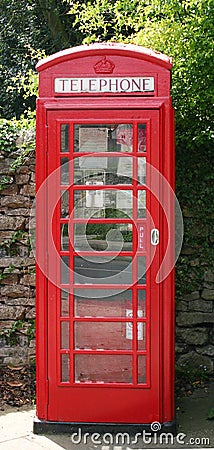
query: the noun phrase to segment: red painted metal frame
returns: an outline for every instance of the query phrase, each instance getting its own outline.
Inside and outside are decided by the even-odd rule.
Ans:
[[[155,305],[156,311],[152,314],[153,320],[153,332],[152,339],[156,341],[153,345],[153,367],[155,360],[157,366],[155,370],[152,374],[150,373],[151,369],[150,360],[150,314],[149,302],[147,300],[147,315],[146,319],[141,319],[137,318],[136,313],[136,301],[133,303],[134,307],[133,315],[137,319],[132,319],[134,325],[137,322],[147,322],[147,351],[137,351],[136,347],[133,350],[135,355],[146,354],[147,356],[147,373],[148,381],[145,386],[147,389],[143,395],[142,399],[145,403],[147,397],[147,409],[146,417],[143,419],[146,423],[147,417],[151,417],[150,408],[152,403],[152,409],[156,411],[156,416],[154,411],[154,415],[156,418],[159,414],[157,411],[159,411],[159,403],[157,393],[159,383],[159,379],[158,375],[159,371],[159,365],[158,361],[159,359],[158,350],[159,346],[158,342],[159,338],[158,327],[158,317],[157,306]],[[97,392],[94,386],[88,385],[88,390],[90,391],[86,399],[86,392],[87,384],[85,383],[81,385],[84,388],[83,393],[84,399],[84,403],[89,396],[90,398],[92,386],[93,388],[93,396],[95,396],[93,402],[96,403],[95,398],[99,398],[99,403],[101,394],[100,389],[109,387],[112,390],[114,387],[114,398],[116,403],[117,403],[118,389],[124,389],[126,385],[126,387],[130,389],[130,387],[135,388],[135,392],[131,394],[130,403],[132,403],[134,394],[139,398],[139,392],[136,391],[137,386],[142,391],[143,386],[137,385],[135,381],[132,385],[123,383],[118,383],[114,385],[111,383],[105,383],[105,385],[97,383]],[[52,331],[50,338],[50,342],[52,342],[52,351],[50,355],[49,364],[50,373],[54,373],[55,362],[56,358],[55,355],[58,354],[58,367],[59,365],[59,354],[64,354],[67,352],[60,350],[60,346],[59,321],[57,324],[57,319],[52,310],[50,318],[50,327]],[[58,378],[58,385],[66,387],[68,383],[59,383],[59,372],[57,368],[56,376],[56,380],[54,379],[53,383],[54,385],[52,394],[49,397],[55,400],[51,402],[50,410],[50,414],[48,418],[56,420],[56,414],[60,415],[60,411],[62,411],[62,406],[61,409],[58,401],[57,409],[55,409],[57,396],[56,391],[56,384]],[[54,122],[59,117],[59,113],[50,113],[54,118],[52,123],[51,117],[49,121],[50,127],[50,148],[53,148],[54,144],[56,140]],[[50,168],[50,172],[59,166],[58,151],[55,156],[51,154]],[[109,321],[110,322],[114,321],[121,322],[127,322],[127,319],[123,318],[107,319],[108,318],[98,319],[84,319],[92,322],[96,320],[105,322]],[[101,412],[97,410],[98,405],[96,405],[96,417],[90,415],[90,420],[102,421],[105,419]],[[155,123],[153,123],[153,127],[158,127],[158,112],[149,112],[150,120],[154,120],[151,116],[155,116]],[[59,228],[54,227],[53,232],[56,244],[60,242],[59,235]],[[102,189],[113,189],[117,188],[124,189],[129,189],[129,185],[122,185],[120,186],[110,186],[102,187]],[[115,416],[114,419],[116,421],[121,420],[125,422],[130,421],[130,414],[128,415],[123,415],[119,418]],[[83,350],[79,351],[75,350],[71,353],[74,355],[79,353],[84,354],[88,353],[92,354],[98,353],[97,351],[93,351]],[[99,116],[102,115],[102,122],[109,122],[109,118],[106,119],[107,111],[99,111],[97,115]],[[116,351],[105,351],[105,354],[132,354],[132,352],[124,351],[125,352],[114,350]],[[153,211],[154,220],[158,227],[159,213],[159,208],[157,204],[156,212]],[[57,331],[57,345],[58,351],[53,349],[53,337],[56,329]],[[69,118],[72,116],[71,111],[68,113],[67,111],[63,113],[65,123],[69,123]],[[65,417],[71,416],[71,412],[66,414],[66,406],[62,401],[61,405],[63,405],[63,409],[65,416],[61,416],[61,420],[66,420]],[[153,381],[153,401],[151,397],[151,393],[147,390],[150,386],[150,378],[151,374]],[[135,151],[131,154],[136,156],[137,155],[139,159],[141,155],[145,157],[145,153],[141,153],[137,152],[136,141],[135,143]],[[118,115],[117,120],[118,123],[124,122],[124,113],[122,115],[121,111]],[[144,119],[148,117],[148,111],[146,115],[141,112],[141,123],[147,122],[147,125],[149,122]],[[73,327],[73,323],[79,321],[83,322],[85,320],[76,318],[70,322],[71,330]],[[158,290],[157,286],[153,286],[152,290],[154,294],[156,290],[156,301],[158,302],[157,298],[158,296]],[[133,246],[136,250],[137,244],[137,238],[136,233],[133,240]],[[73,219],[73,223],[82,223],[87,220],[81,219]],[[134,326],[133,331],[133,341],[136,342],[136,326]],[[147,141],[147,157],[148,159],[150,154],[149,143],[149,138]],[[81,185],[77,186],[76,184],[75,189],[81,190],[85,190],[87,188]],[[81,415],[79,416],[79,420],[83,421],[87,420],[82,411]],[[68,255],[70,252],[60,252],[59,244],[56,249],[62,255]],[[106,404],[108,397],[108,393],[104,391],[107,396],[105,395],[103,400]],[[108,287],[109,289],[109,285],[104,286],[97,285],[92,288]],[[137,412],[134,419],[132,418],[131,420],[139,420],[138,414]],[[132,255],[132,253],[122,252],[124,256]],[[73,344],[72,339],[73,334],[71,331],[71,348],[73,348]],[[134,363],[134,377],[136,381],[136,373],[135,369],[136,365]],[[135,135],[137,130],[137,123],[140,121],[137,118],[135,130]],[[159,257],[156,263],[156,271],[159,265]],[[151,205],[147,201],[147,207],[150,211]],[[93,119],[95,120],[90,120],[90,123],[97,123],[97,120]],[[135,187],[133,183],[132,189],[136,189],[137,185],[135,181]],[[51,284],[50,290],[57,290]],[[50,382],[50,391],[52,386],[51,380],[51,376],[49,376]],[[73,388],[79,388],[79,385],[74,384]],[[139,191],[146,188],[138,186]],[[137,223],[141,223],[142,219],[137,219]],[[159,147],[159,142],[157,141],[155,146]],[[150,279],[148,278],[147,284],[150,285]],[[159,152],[156,152],[156,158],[159,156]],[[150,248],[149,242],[147,242],[147,248]],[[89,186],[89,190],[95,187],[93,186]],[[62,219],[63,223],[67,223],[65,219]],[[141,257],[144,253],[139,252],[139,254]],[[109,219],[108,223],[113,221],[113,219]],[[90,117],[90,112],[85,113]],[[59,218],[59,210],[57,211],[57,215]],[[147,298],[149,295],[149,289],[147,292]],[[71,285],[73,284],[73,280],[70,280]],[[126,397],[129,396],[128,392],[126,392]],[[148,172],[148,183],[149,181],[149,170]],[[59,304],[57,309],[59,315]],[[61,186],[62,189],[65,189],[65,186]],[[116,218],[114,222],[119,222]],[[157,406],[155,407],[154,405],[157,401]],[[121,222],[124,222],[124,219],[121,219]],[[49,295],[52,297],[55,293]],[[53,322],[56,325],[53,328]],[[79,253],[73,252],[74,255]],[[77,119],[74,123],[78,123]],[[121,156],[121,154],[117,154],[117,156]],[[158,162],[154,164],[158,166]],[[156,382],[154,382],[154,378],[156,378]],[[62,395],[62,391],[60,391],[60,395]],[[61,221],[58,219],[58,224]],[[89,221],[94,222],[94,219]],[[82,118],[81,123],[84,122]],[[135,217],[137,216],[135,210]],[[149,271],[147,275],[149,278]],[[156,334],[155,331],[155,325],[156,327]],[[70,202],[71,200],[71,194],[70,196]],[[144,288],[141,285],[140,288]],[[142,417],[142,411],[141,413],[141,419]],[[75,412],[75,418],[77,417]],[[72,384],[69,383],[70,387]],[[154,147],[155,140],[153,144]],[[156,389],[154,386],[155,383]],[[103,406],[100,407],[103,409]],[[145,222],[145,218],[143,221]],[[117,392],[115,392],[116,388]],[[154,268],[154,262],[153,265]]]
[[[58,134],[55,129],[49,130],[53,123],[49,118],[49,113],[60,122],[68,118],[76,123],[82,123],[85,111],[90,110],[92,115],[87,119],[91,124],[94,120],[101,123],[96,116],[97,112],[110,111],[104,115],[107,124],[110,116],[113,122],[120,121],[120,112],[127,111],[127,123],[131,121],[135,110],[135,121],[144,123],[145,115],[141,112],[148,109],[146,118],[153,121],[151,113],[159,111],[159,159],[158,168],[174,190],[174,121],[172,105],[169,94],[171,62],[169,58],[137,47],[112,44],[103,44],[84,47],[62,52],[37,65],[40,73],[40,98],[37,102],[37,192],[49,173],[57,167],[54,154],[48,156],[48,129],[53,143],[57,141]],[[59,348],[59,324],[61,320],[59,306],[59,295],[56,288],[47,278],[37,264],[37,414],[39,419],[61,421],[90,422],[125,422],[130,423],[134,420],[130,414],[130,404],[135,412],[134,423],[149,423],[154,421],[169,422],[174,419],[174,401],[173,397],[174,379],[174,270],[158,287],[160,300],[158,312],[154,304],[146,319],[137,319],[135,308],[133,321],[147,322],[147,335],[151,337],[151,347],[157,353],[151,368],[151,383],[140,389],[144,394],[143,408],[139,408],[139,402],[133,394],[137,386],[106,384],[104,388],[99,389],[99,401],[103,406],[102,417],[97,418],[97,404],[94,400],[98,386],[94,385],[89,388],[87,384],[69,386],[65,387],[65,383],[58,383],[59,375],[55,358],[56,354],[54,348]],[[133,75],[133,64],[126,65],[134,58],[137,75],[141,62],[143,71],[154,76],[157,82],[153,98],[127,94],[90,96],[85,94],[70,98],[54,98],[53,87],[53,77],[72,72],[77,59],[84,76],[91,70],[86,67],[90,59],[101,57],[106,55],[120,62],[122,74]],[[48,271],[48,257],[47,253],[48,243],[47,226],[49,215],[47,197],[42,204],[37,205],[37,259],[43,260]],[[168,231],[166,219],[156,199],[152,195],[153,215],[154,222],[158,224],[158,216],[160,211],[160,223],[161,241],[154,260],[154,274],[157,272],[168,242]],[[90,405],[90,419],[87,413],[83,416],[81,403],[86,401],[86,396]],[[170,215],[173,224],[174,205],[171,204]],[[158,331],[158,335],[150,332],[152,324]],[[111,288],[107,285],[97,285],[98,289]],[[71,333],[70,349],[73,349],[73,333]],[[171,255],[173,259],[174,248],[172,239],[171,244]],[[70,406],[71,388],[74,411]],[[119,223],[120,219],[111,219],[110,223]],[[121,223],[131,223],[129,219],[121,219]],[[55,229],[55,239],[57,243],[59,234]],[[151,292],[157,290],[157,285],[151,286]],[[129,186],[123,184],[120,188],[128,190]],[[82,223],[83,219],[74,219],[75,223]],[[117,318],[118,322],[126,322],[125,318]],[[155,405],[154,397],[158,398],[158,409]],[[52,306],[57,298],[57,310]],[[167,202],[171,202],[170,196],[163,199]],[[134,337],[136,343],[136,327],[134,327]],[[117,402],[113,401],[117,389]],[[56,218],[59,213],[59,205],[56,209]],[[68,152],[60,155],[68,158]],[[66,219],[60,219],[60,223],[66,223]],[[147,249],[149,240],[149,233],[147,233]],[[78,322],[86,319],[74,318]],[[47,168],[47,155],[50,163]],[[114,320],[104,318],[105,322]],[[72,117],[68,111],[74,111]],[[150,387],[155,390],[152,395]],[[57,195],[58,184],[56,191],[53,195]],[[112,186],[107,189],[119,188]],[[49,153],[54,149],[49,147]],[[81,184],[78,189],[84,189]],[[58,354],[65,352],[61,349]],[[87,190],[94,188],[87,186]],[[63,256],[68,252],[61,252]],[[130,255],[126,251],[123,255]],[[118,350],[118,354],[124,353]]]

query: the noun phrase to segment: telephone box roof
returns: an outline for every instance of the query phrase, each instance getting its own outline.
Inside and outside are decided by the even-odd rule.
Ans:
[[[86,45],[83,45],[67,49],[56,53],[38,62],[36,67],[39,72],[49,68],[57,64],[65,62],[72,59],[85,57],[86,56],[103,55],[101,54],[109,55],[113,55],[128,56],[144,60],[155,64],[163,67],[170,70],[172,66],[172,59],[168,56],[154,50],[131,44],[111,43],[98,43]]]

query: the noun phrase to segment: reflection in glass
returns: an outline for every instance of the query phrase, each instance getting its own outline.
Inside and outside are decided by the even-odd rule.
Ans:
[[[116,382],[121,383],[132,383],[132,355],[98,355],[92,354],[88,355],[84,354],[75,355],[75,382],[83,383],[88,382],[99,382],[112,383]]]
[[[74,203],[75,201],[74,216],[76,218],[121,218],[125,217],[128,218],[132,216],[132,191],[124,190],[114,190],[93,189],[89,190],[78,190],[74,191]]]
[[[142,355],[138,356],[138,383],[146,383],[146,356]]]
[[[93,250],[97,251],[101,251],[105,250],[110,251],[132,251],[132,224],[112,224],[100,222],[99,224],[90,223],[84,224],[75,224],[74,241],[74,246],[75,250],[82,251],[89,251]]]
[[[145,284],[146,282],[146,257],[144,256],[140,257],[138,257],[138,284]]]
[[[138,180],[139,184],[146,184],[146,158],[144,157],[138,157]]]
[[[146,191],[142,190],[141,190],[139,191],[138,192],[138,217],[141,218],[146,218]]]
[[[139,124],[138,127],[138,151],[142,152],[146,152],[146,124]]]
[[[75,152],[97,152],[131,152],[133,149],[132,143],[133,139],[133,130],[131,124],[102,124],[94,125],[96,124],[87,125],[75,125],[74,130],[74,148]]]
[[[146,290],[142,289],[139,289],[138,292],[138,317],[145,317],[146,315]]]
[[[64,218],[68,217],[69,213],[69,191],[67,190],[61,192],[60,204],[61,214],[61,218]]]
[[[74,259],[74,279],[76,284],[132,284],[132,257],[121,257],[123,256],[116,257],[104,256],[100,257],[90,256],[85,256],[84,258],[77,256]]]
[[[65,317],[69,315],[69,293],[63,290],[61,290],[61,302],[60,315],[63,317]]]
[[[64,251],[68,251],[69,249],[69,234],[68,225],[67,223],[65,224],[61,224],[61,250]]]
[[[74,163],[74,184],[85,185],[105,185],[128,184],[132,184],[132,180],[133,172],[132,166],[133,166],[131,157],[101,157],[92,155],[94,156],[84,156],[75,158]]]
[[[61,357],[61,382],[69,382],[70,380],[70,358],[68,354],[62,354]]]
[[[60,151],[65,153],[68,152],[69,152],[69,125],[67,124],[62,124],[61,127],[61,146]]]
[[[146,324],[143,322],[138,322],[137,324],[137,328],[138,350],[145,350],[146,348]]]
[[[64,321],[62,322],[61,323],[61,349],[68,349],[69,347],[69,322],[65,321]]]
[[[64,284],[68,284],[69,282],[69,257],[67,256],[62,256],[61,259],[61,283]]]
[[[116,290],[110,289],[75,289],[74,294],[74,298],[75,316],[82,317],[126,317],[126,309],[128,308],[132,311],[132,290],[127,290],[120,292]]]
[[[142,322],[138,322],[137,325],[137,332],[138,346],[138,350],[145,350],[145,323]],[[133,322],[131,321],[126,323],[126,339],[131,340],[133,339]],[[133,314],[132,309],[126,309],[126,317],[131,319],[133,318]],[[138,317],[143,317],[143,312],[142,310],[138,310]]]
[[[75,325],[75,349],[88,349],[111,350],[132,350],[132,341],[126,338],[126,322],[76,322]]]
[[[61,177],[61,185],[69,185],[69,159],[67,158],[61,158],[61,173],[60,171]]]

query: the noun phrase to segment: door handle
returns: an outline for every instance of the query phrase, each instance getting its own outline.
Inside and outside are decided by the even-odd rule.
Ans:
[[[155,246],[159,244],[159,230],[156,228],[155,228],[151,230],[151,244]]]

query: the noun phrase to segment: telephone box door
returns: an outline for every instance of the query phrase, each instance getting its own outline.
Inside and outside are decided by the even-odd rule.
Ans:
[[[159,169],[160,147],[159,110],[127,110],[119,107],[113,111],[109,109],[47,111],[48,131],[47,188],[48,222],[47,226],[48,254],[48,378],[49,399],[47,419],[51,421],[78,422],[150,423],[155,420],[161,421],[161,395],[160,382],[161,376],[159,286],[155,281],[159,266],[159,206],[152,168]]]

